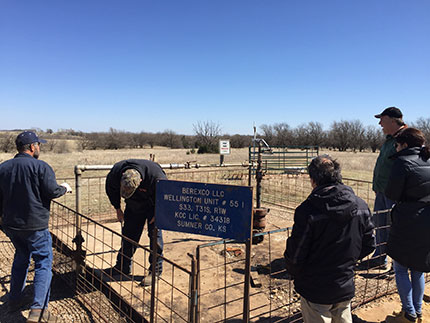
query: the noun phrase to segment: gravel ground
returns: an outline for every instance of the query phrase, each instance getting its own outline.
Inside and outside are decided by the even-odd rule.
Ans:
[[[20,311],[10,313],[8,310],[8,296],[10,280],[10,271],[13,259],[14,251],[13,245],[2,231],[0,231],[0,282],[1,286],[0,295],[0,323],[14,323],[25,322],[28,315],[33,293],[33,288],[32,284],[34,275],[34,268],[32,263],[28,274],[27,285],[24,291],[25,298],[29,303],[23,307]],[[52,283],[51,294],[49,305],[50,311],[55,315],[59,317],[61,322],[96,322],[98,321],[83,305],[73,293],[73,291],[58,275],[54,275]]]

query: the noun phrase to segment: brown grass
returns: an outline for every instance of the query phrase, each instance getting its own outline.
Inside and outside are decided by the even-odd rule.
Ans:
[[[155,154],[156,161],[160,163],[182,163],[187,162],[203,164],[219,163],[219,154],[191,154],[189,149],[170,149],[162,147],[155,148],[114,150],[88,150],[80,152],[79,151],[58,154],[51,152],[43,152],[43,147],[40,158],[52,166],[58,178],[74,177],[74,166],[83,164],[88,165],[111,165],[123,159],[136,158],[149,159],[150,154]],[[371,180],[373,169],[378,154],[369,152],[341,152],[325,150],[321,150],[321,153],[326,153],[334,157],[341,163],[343,176],[346,178],[350,178],[366,180]],[[248,160],[248,147],[241,149],[232,149],[231,155],[225,156],[224,163],[240,163]],[[0,153],[0,162],[13,158],[14,154]]]

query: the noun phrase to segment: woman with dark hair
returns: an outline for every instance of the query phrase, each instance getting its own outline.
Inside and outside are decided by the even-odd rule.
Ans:
[[[396,153],[391,157],[395,160],[391,172],[390,178],[385,192],[386,196],[396,202],[391,214],[392,218],[392,225],[389,236],[387,248],[387,253],[393,260],[397,287],[402,305],[402,311],[395,313],[395,320],[390,322],[412,322],[421,321],[421,310],[425,284],[423,272],[430,272],[430,236],[429,232],[430,222],[430,148],[425,145],[425,137],[420,130],[413,128],[406,128],[396,136]]]

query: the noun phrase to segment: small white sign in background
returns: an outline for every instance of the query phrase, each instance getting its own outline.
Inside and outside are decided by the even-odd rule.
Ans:
[[[230,141],[228,140],[220,140],[219,143],[219,150],[221,155],[229,155],[230,153]]]

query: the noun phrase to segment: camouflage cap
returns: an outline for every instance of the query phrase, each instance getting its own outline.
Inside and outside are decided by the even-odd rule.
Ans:
[[[125,199],[127,199],[131,197],[139,186],[141,182],[142,179],[140,174],[137,170],[133,169],[127,169],[122,175],[121,179],[120,188],[120,195]]]

